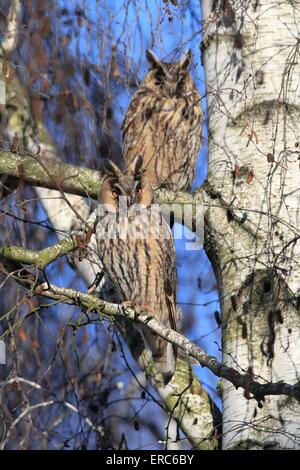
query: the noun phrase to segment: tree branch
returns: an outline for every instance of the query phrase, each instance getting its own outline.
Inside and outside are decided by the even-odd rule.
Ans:
[[[11,261],[35,266],[38,268],[43,269],[57,259],[67,254],[75,249],[79,246],[79,241],[78,237],[72,235],[56,244],[48,247],[42,250],[30,250],[20,247],[7,245],[0,248],[0,259],[5,259]]]
[[[32,295],[38,295],[67,304],[78,306],[83,312],[96,313],[102,318],[115,319],[129,319],[147,326],[151,331],[180,348],[185,354],[196,359],[200,365],[209,369],[217,376],[225,379],[232,383],[236,388],[242,387],[247,394],[251,393],[258,402],[259,407],[262,407],[262,402],[267,395],[286,395],[294,398],[300,401],[300,383],[293,385],[281,382],[274,383],[270,382],[263,384],[257,383],[249,373],[243,374],[230,367],[220,364],[217,359],[206,352],[187,338],[173,330],[166,328],[160,323],[144,309],[139,310],[138,307],[133,308],[119,304],[111,303],[98,298],[92,295],[66,288],[62,288],[55,285],[44,282],[38,282],[36,277],[22,269],[16,273],[10,273],[10,276],[20,284],[29,289]],[[31,260],[31,253],[28,249],[25,257],[23,249],[23,258],[33,264],[36,259],[36,253],[34,252]],[[161,377],[155,372],[155,376],[160,378],[155,382],[163,382]],[[79,322],[77,327],[87,324],[85,319],[85,323]],[[153,369],[146,372],[153,374]],[[10,247],[10,254],[14,248]]]
[[[88,195],[92,198],[97,199],[101,185],[102,174],[98,172],[90,169],[82,168],[64,163],[58,160],[43,157],[43,160],[37,156],[29,155],[20,155],[10,152],[0,151],[0,173],[5,175],[23,179],[25,183],[35,186],[58,190],[61,189],[67,193],[74,194],[86,197]]]
[[[63,192],[97,200],[103,178],[103,174],[97,171],[64,163],[59,160],[28,154],[21,155],[6,151],[0,151],[0,174],[22,179],[27,184],[38,187],[57,190]],[[230,216],[246,231],[254,237],[258,237],[254,227],[245,218],[245,214],[241,208],[225,201],[221,196],[219,192],[215,191],[211,183],[206,181],[201,188],[197,188],[193,193],[177,192],[170,191],[163,188],[156,188],[154,192],[154,202],[165,206],[167,216],[172,211],[177,222],[182,223],[198,234],[197,229],[203,230],[202,218],[204,214],[204,209],[218,206],[230,212]]]
[[[103,174],[97,171],[72,165],[50,158],[40,157],[37,155],[26,154],[22,155],[7,151],[2,150],[0,153],[0,174],[23,179],[25,183],[34,186],[57,190],[61,189],[67,193],[74,194],[85,197],[88,196],[94,199],[98,199]],[[156,189],[155,194],[155,201],[164,204],[191,204],[193,205],[203,203],[203,190],[197,189],[194,193],[174,192],[163,189]]]
[[[67,164],[52,158],[43,158],[38,155],[26,154],[18,154],[6,151],[0,151],[0,174],[22,179],[25,183],[34,186],[57,190],[63,195],[63,192],[85,197],[88,196],[97,200],[104,175],[100,172]],[[176,192],[169,191],[165,189],[156,189],[154,193],[154,202],[161,204],[167,218],[172,211],[176,221],[182,223],[201,236],[203,231],[203,208],[205,204],[205,190],[201,188],[192,193]]]

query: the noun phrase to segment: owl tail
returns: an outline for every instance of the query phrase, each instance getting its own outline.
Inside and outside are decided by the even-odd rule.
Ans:
[[[167,343],[159,355],[153,354],[153,358],[157,371],[163,375],[165,385],[171,380],[175,372],[176,364],[176,356],[173,345],[171,343]]]
[[[144,338],[147,344],[151,351],[156,370],[163,375],[165,385],[171,380],[175,372],[176,364],[177,351],[175,347],[170,343],[161,338],[154,333],[150,331],[147,327],[142,326],[141,329],[143,333]]]

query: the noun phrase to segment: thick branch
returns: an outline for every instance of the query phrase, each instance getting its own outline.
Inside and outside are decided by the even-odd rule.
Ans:
[[[92,198],[97,199],[100,187],[101,178],[101,174],[93,170],[78,167],[51,159],[44,159],[39,161],[39,156],[21,155],[9,152],[3,151],[0,154],[0,173],[5,175],[23,179],[26,184],[57,190],[62,189],[67,193],[74,194],[86,197],[88,195]]]
[[[88,196],[97,200],[101,186],[101,182],[104,176],[101,172],[64,163],[58,160],[51,159],[28,154],[22,155],[6,151],[0,151],[0,174],[23,179],[25,183],[34,186],[42,187],[56,190],[61,189],[67,193],[74,194],[85,197]],[[165,204],[190,204],[201,203],[203,198],[201,190],[197,190],[194,194],[184,193],[180,192],[176,193],[162,189],[156,190],[156,201]]]
[[[83,168],[61,162],[62,161],[36,156],[38,155],[19,155],[11,152],[0,151],[0,174],[20,178],[26,183],[34,186],[63,191],[67,193],[85,197],[88,196],[93,199],[97,200],[101,186],[103,175],[99,172],[87,168]],[[195,193],[175,192],[160,188],[155,190],[154,202],[168,206],[167,212],[172,211],[176,220],[184,224],[196,232],[199,227],[202,232],[202,208],[221,207],[225,210],[230,212],[232,218],[246,231],[256,238],[258,237],[252,225],[245,220],[245,214],[242,208],[236,206],[223,200],[219,192],[215,191],[210,183],[207,180],[202,187],[193,192]],[[184,209],[188,207],[188,212]]]
[[[78,248],[79,244],[78,241],[80,240],[75,236],[71,236],[54,245],[48,247],[42,250],[30,250],[19,247],[7,245],[0,248],[0,258],[16,262],[35,266],[41,269],[43,269],[51,263],[61,257]]]
[[[104,174],[87,168],[82,168],[51,159],[28,154],[21,155],[5,151],[0,152],[0,174],[22,179],[27,184],[40,187],[57,190],[63,192],[85,197],[88,196],[97,200]],[[166,206],[166,216],[172,211],[176,221],[183,223],[194,231],[200,228],[201,233],[203,228],[202,217],[202,209],[204,205],[205,192],[202,188],[192,193],[176,192],[168,191],[164,189],[156,189],[154,202]]]

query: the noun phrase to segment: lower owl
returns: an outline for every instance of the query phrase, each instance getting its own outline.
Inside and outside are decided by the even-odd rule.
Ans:
[[[144,161],[138,156],[133,162],[130,168],[123,172],[112,162],[108,162],[106,169],[106,176],[102,184],[96,229],[96,236],[99,255],[103,264],[103,269],[115,286],[122,301],[144,307],[153,313],[154,317],[166,327],[178,331],[180,327],[180,317],[176,307],[177,274],[176,269],[176,258],[172,235],[169,227],[162,217],[157,205],[152,206],[153,196],[151,186],[147,178],[147,172],[141,170]],[[142,336],[145,344],[151,351],[156,370],[163,375],[165,383],[169,382],[175,372],[176,362],[176,348],[171,344],[153,333],[145,326],[141,325],[137,327]]]

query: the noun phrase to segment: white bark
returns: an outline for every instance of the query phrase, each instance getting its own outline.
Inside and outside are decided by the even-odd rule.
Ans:
[[[206,76],[209,123],[209,182],[221,196],[216,204],[225,208],[210,208],[207,214],[208,229],[207,248],[218,274],[223,314],[223,360],[226,364],[252,371],[261,382],[282,380],[293,384],[299,380],[300,364],[299,338],[300,334],[299,309],[300,277],[300,217],[299,213],[300,189],[299,147],[300,133],[300,72],[298,30],[300,19],[299,2],[279,2],[278,0],[217,2],[219,7],[212,11],[212,1],[202,0],[204,26],[204,63]],[[248,399],[227,382],[223,381],[223,448],[248,448],[252,449],[281,448],[300,448],[300,404],[285,397],[268,397],[260,410],[255,401]],[[273,359],[272,357],[272,337],[275,332]],[[227,5],[224,12],[220,4]]]

